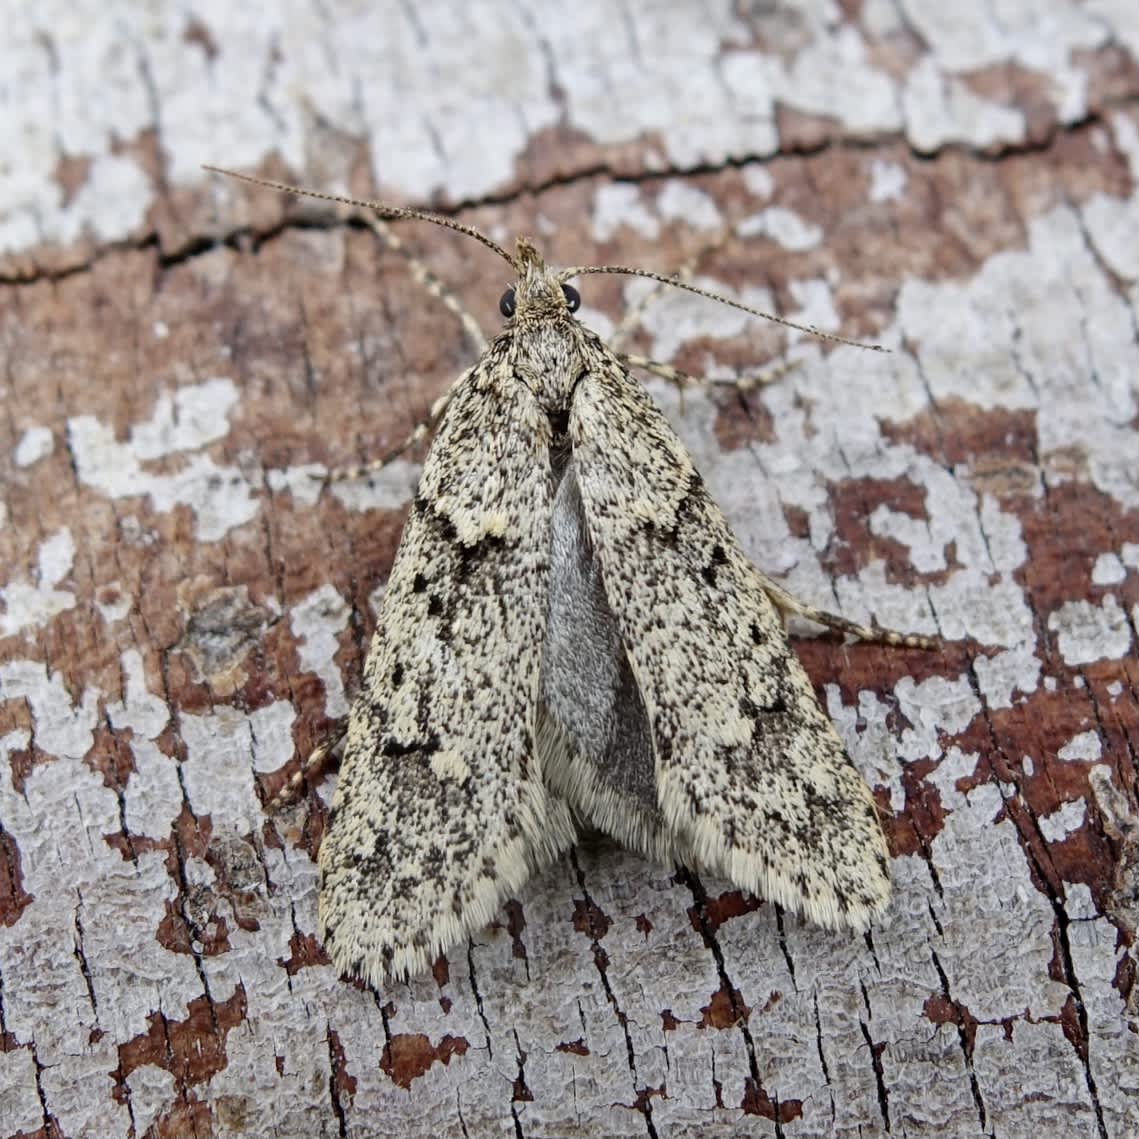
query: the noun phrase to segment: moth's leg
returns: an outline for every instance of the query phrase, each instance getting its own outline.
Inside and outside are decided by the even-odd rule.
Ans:
[[[709,380],[692,376],[672,366],[633,353],[623,353],[620,349],[645,312],[661,293],[667,291],[668,285],[659,283],[636,300],[618,323],[607,344],[626,365],[646,371],[672,384],[682,393],[687,389],[715,384],[733,387],[739,394],[744,395],[775,382],[799,365],[797,361],[780,361],[758,371],[729,379]],[[716,240],[698,250],[680,269],[676,275],[679,280],[686,281],[692,277],[700,260],[723,245],[730,235],[730,230],[725,230]]]
[[[409,252],[401,239],[390,224],[379,218],[371,217],[366,219],[371,229],[388,248],[397,253],[406,261],[414,279],[428,294],[436,299],[459,320],[462,328],[478,354],[482,354],[489,343],[479,324],[454,293],[419,259]],[[458,380],[433,403],[425,420],[416,425],[401,443],[370,463],[357,466],[333,469],[325,477],[326,481],[348,481],[364,477],[380,470],[432,433],[442,417],[456,388],[463,377]]]
[[[274,813],[299,798],[303,786],[312,778],[322,771],[333,752],[339,747],[347,732],[347,720],[337,725],[321,744],[316,747],[302,763],[301,766],[266,804],[267,812]]]
[[[917,648],[929,650],[941,648],[944,642],[940,638],[917,634],[899,632],[874,626],[864,626],[837,615],[818,609],[799,600],[761,572],[759,576],[765,591],[772,602],[786,618],[793,615],[855,637],[862,641],[908,648]]]
[[[452,291],[419,259],[407,250],[406,246],[390,224],[382,219],[371,217],[366,220],[373,231],[388,248],[402,256],[407,262],[415,280],[430,295],[438,300],[457,317],[479,356],[487,349],[488,341],[477,321]]]
[[[648,290],[632,303],[621,318],[606,342],[614,353],[622,355],[620,349],[639,323],[644,313],[656,299],[660,295],[668,289],[666,285],[659,283]],[[682,279],[691,275],[691,267],[686,274],[683,269],[677,275]]]
[[[660,295],[668,291],[669,286],[663,283],[657,283],[654,287],[648,290],[631,305],[617,324],[607,343],[614,353],[621,355],[620,348],[638,324],[643,314]],[[679,280],[687,280],[691,278],[699,261],[705,256],[723,245],[729,235],[729,231],[724,231],[716,240],[698,250],[681,266],[676,275]]]
[[[797,360],[781,361],[759,371],[732,378],[712,380],[693,376],[674,367],[636,354],[622,353],[618,356],[626,365],[646,371],[672,384],[682,392],[690,388],[715,385],[730,386],[742,395],[773,383],[799,365]]]
[[[469,373],[463,372],[453,384],[432,404],[426,419],[417,424],[405,439],[395,447],[370,463],[349,467],[335,468],[322,477],[326,482],[349,481],[365,477],[382,469],[433,432],[441,419],[455,391]]]

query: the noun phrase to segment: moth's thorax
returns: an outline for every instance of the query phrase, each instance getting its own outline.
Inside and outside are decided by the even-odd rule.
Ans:
[[[582,327],[567,314],[561,317],[545,318],[534,327],[528,327],[525,335],[515,334],[512,340],[510,357],[514,376],[528,387],[547,414],[567,409],[576,382],[583,370],[582,353]]]

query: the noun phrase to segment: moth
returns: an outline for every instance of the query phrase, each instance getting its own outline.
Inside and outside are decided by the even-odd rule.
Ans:
[[[334,966],[376,985],[423,971],[441,953],[486,924],[531,875],[573,845],[582,827],[594,827],[635,852],[723,878],[826,927],[862,929],[887,906],[890,890],[888,850],[872,794],[850,760],[788,641],[783,615],[794,611],[859,635],[906,645],[928,645],[926,638],[864,628],[799,604],[749,563],[682,443],[624,362],[574,316],[581,298],[569,279],[597,272],[629,272],[703,291],[649,272],[606,267],[550,268],[530,241],[519,238],[513,254],[455,220],[373,203],[352,202],[386,217],[417,217],[468,233],[506,260],[516,278],[499,305],[506,321],[476,363],[457,380],[446,398],[397,552],[348,726],[339,779],[320,851],[319,927]]]

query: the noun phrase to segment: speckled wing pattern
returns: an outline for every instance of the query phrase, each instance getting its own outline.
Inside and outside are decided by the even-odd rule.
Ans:
[[[361,690],[351,711],[344,760],[320,854],[322,877],[319,918],[325,946],[335,966],[375,984],[421,971],[443,950],[489,921],[505,897],[573,840],[573,824],[565,805],[547,793],[538,768],[534,742],[541,646],[546,618],[551,494],[549,422],[530,394],[497,359],[494,346],[458,385],[428,456],[382,603],[379,626],[367,659]]]
[[[886,906],[890,892],[887,849],[873,798],[819,704],[759,575],[743,553],[687,452],[647,394],[612,354],[602,349],[596,364],[577,384],[569,418],[573,478],[581,506],[555,505],[554,532],[577,512],[587,553],[579,556],[604,594],[640,705],[630,707],[612,680],[611,719],[627,721],[621,731],[635,742],[620,753],[615,777],[603,763],[589,762],[589,738],[559,716],[556,731],[544,724],[543,737],[561,742],[549,749],[552,782],[579,814],[625,843],[653,857],[674,856],[697,869],[718,875],[828,927],[863,927]],[[646,754],[637,734],[650,736],[655,804],[644,794]],[[552,595],[567,594],[580,611],[586,586],[560,586],[555,573]]]

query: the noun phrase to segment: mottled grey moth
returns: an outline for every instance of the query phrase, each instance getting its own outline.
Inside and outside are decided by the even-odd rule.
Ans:
[[[580,298],[568,280],[592,272],[631,272],[702,291],[647,272],[612,268],[550,269],[531,243],[519,238],[514,255],[454,220],[372,203],[353,202],[386,217],[422,217],[472,235],[509,262],[517,279],[502,299],[503,329],[439,404],[435,433],[386,588],[360,691],[351,710],[341,771],[321,848],[320,928],[335,966],[375,984],[421,971],[456,942],[483,926],[532,873],[572,846],[582,826],[595,827],[636,852],[721,877],[830,928],[863,928],[889,902],[888,850],[870,790],[853,766],[787,639],[783,615],[793,611],[867,638],[919,646],[927,640],[858,626],[799,604],[749,563],[682,443],[621,359],[574,316]]]

